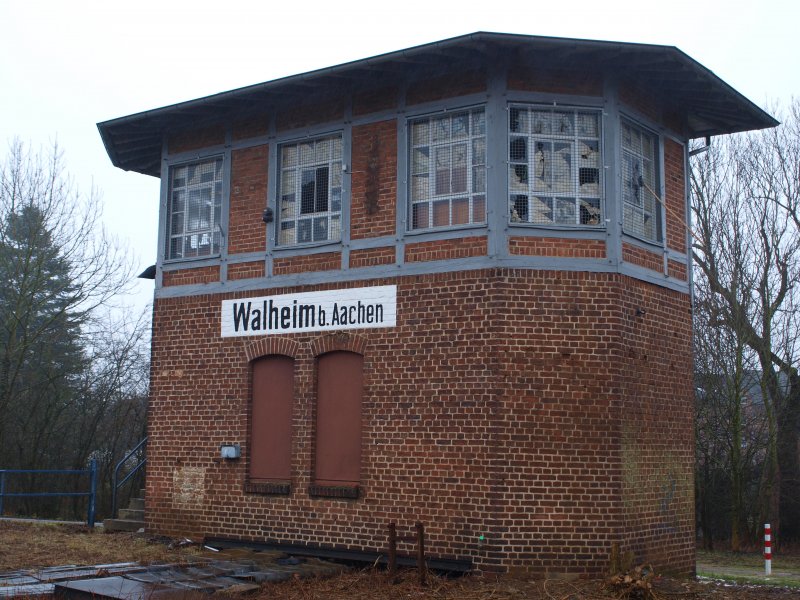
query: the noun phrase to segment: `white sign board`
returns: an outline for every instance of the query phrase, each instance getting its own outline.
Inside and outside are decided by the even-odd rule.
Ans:
[[[221,316],[221,337],[231,337],[369,328],[396,327],[396,286],[368,287],[228,300],[222,301]]]

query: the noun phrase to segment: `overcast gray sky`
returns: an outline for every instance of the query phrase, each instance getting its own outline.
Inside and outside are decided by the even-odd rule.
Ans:
[[[103,191],[107,228],[129,244],[142,269],[156,260],[158,180],[111,167],[96,128],[97,122],[256,83],[476,31],[488,31],[675,45],[756,103],[787,102],[800,92],[800,62],[798,58],[800,3],[794,0],[593,1],[517,0],[477,3],[406,0],[402,2],[326,1],[224,1],[194,0],[80,1],[0,0],[0,156],[15,136],[35,147],[50,145],[56,138],[65,155],[68,170],[84,190],[94,184]],[[140,280],[128,301],[141,308],[152,299],[152,282]]]

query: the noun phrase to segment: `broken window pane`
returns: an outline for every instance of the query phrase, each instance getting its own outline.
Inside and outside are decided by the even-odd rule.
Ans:
[[[527,142],[525,138],[519,137],[515,137],[510,140],[509,147],[509,161],[522,162],[527,161]]]
[[[416,174],[427,173],[429,169],[429,147],[425,146],[426,147],[417,148],[412,151],[412,173]]]
[[[329,193],[328,180],[329,168],[327,167],[321,167],[316,169],[316,179],[315,212],[324,212],[328,210],[328,191]]]
[[[298,243],[304,243],[312,241],[312,219],[302,219],[298,221]]]
[[[279,217],[279,245],[316,242],[339,239],[340,233],[339,227],[333,229],[334,216],[339,223],[342,203],[342,139],[341,134],[280,146],[281,169]],[[315,214],[315,219],[299,219],[298,216]]]
[[[435,142],[447,141],[450,136],[450,120],[449,116],[437,118],[433,123],[433,135],[432,140]]]
[[[451,148],[449,146],[437,147],[435,153],[436,182],[435,187],[435,195],[446,195],[450,193],[450,152]]]
[[[473,109],[451,114],[444,114],[414,119],[409,123],[409,194],[412,203],[410,229],[469,224],[476,213],[471,210],[471,195],[478,192],[485,193],[486,184],[485,165],[486,160],[485,119],[483,109]],[[465,201],[465,205],[458,203],[458,213],[454,212],[455,201]]]
[[[528,221],[528,198],[524,195],[515,195],[511,197],[510,220],[516,223]]]
[[[315,170],[302,170],[301,197],[301,214],[306,214],[314,212],[315,184]]]
[[[597,206],[599,210],[603,176],[600,154],[600,112],[596,110],[571,110],[541,107],[529,108],[519,105],[510,107],[509,140],[509,198],[519,217],[520,208],[515,201],[524,191],[529,199],[529,218],[516,220],[512,211],[511,222],[527,222],[536,224],[581,225],[601,225],[601,219],[595,215],[591,218],[582,219],[579,212],[580,202],[579,196],[592,196],[598,199]],[[525,123],[523,115],[528,115]]]
[[[600,203],[599,199],[581,199],[579,209],[580,223],[586,225],[600,225]]]
[[[461,138],[466,137],[469,133],[469,113],[461,113],[452,117],[452,138]]]
[[[172,259],[211,254],[219,251],[219,244],[214,242],[221,216],[223,161],[220,157],[184,165],[171,167],[169,178],[170,186],[167,225],[166,259]],[[190,231],[193,235],[185,235]]]
[[[555,222],[561,224],[576,224],[576,209],[575,200],[571,198],[557,198],[555,206]]]
[[[314,241],[324,241],[328,239],[328,217],[318,217],[313,220],[313,237]]]

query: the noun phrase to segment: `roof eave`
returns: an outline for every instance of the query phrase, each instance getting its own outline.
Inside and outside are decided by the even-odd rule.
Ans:
[[[120,168],[159,177],[162,141],[165,133],[170,129],[197,122],[200,115],[217,112],[222,119],[226,113],[257,99],[279,96],[283,93],[297,93],[297,85],[329,86],[332,78],[355,81],[364,69],[389,72],[399,69],[404,73],[415,69],[415,62],[426,59],[446,64],[445,57],[456,49],[463,51],[506,51],[513,48],[565,49],[573,53],[604,52],[605,61],[619,69],[628,60],[645,55],[661,56],[672,71],[665,71],[672,77],[685,77],[684,84],[700,83],[714,91],[709,103],[724,107],[731,116],[711,119],[693,118],[705,111],[688,102],[689,98],[697,99],[698,91],[684,92],[688,131],[682,132],[690,138],[696,138],[777,126],[778,121],[699,63],[674,46],[669,46],[483,32],[469,34],[252,85],[97,123],[101,138],[113,164]],[[130,138],[134,130],[149,139],[138,146],[138,152],[126,151],[119,147],[119,138]]]

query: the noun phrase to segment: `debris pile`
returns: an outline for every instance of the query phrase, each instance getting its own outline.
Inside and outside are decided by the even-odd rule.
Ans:
[[[654,572],[652,566],[648,565],[640,565],[624,573],[618,573],[609,577],[606,582],[606,587],[616,593],[618,598],[629,600],[657,600],[658,597],[653,589],[653,584]]]

